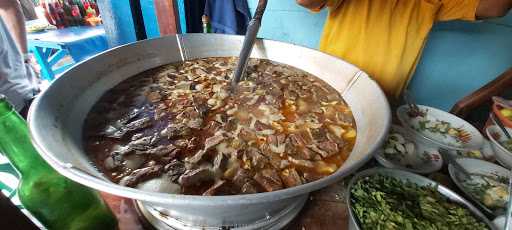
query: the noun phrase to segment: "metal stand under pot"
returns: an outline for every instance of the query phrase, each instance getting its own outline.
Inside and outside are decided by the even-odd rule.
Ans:
[[[297,198],[295,202],[288,207],[273,215],[267,214],[265,218],[250,224],[229,225],[221,226],[202,226],[175,218],[169,213],[169,210],[146,205],[142,202],[134,200],[135,206],[140,214],[154,227],[159,230],[207,230],[209,229],[214,230],[221,229],[244,230],[278,230],[283,228],[293,220],[301,210],[309,197],[307,194]]]

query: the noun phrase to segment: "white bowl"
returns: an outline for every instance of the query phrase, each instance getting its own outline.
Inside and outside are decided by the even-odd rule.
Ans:
[[[422,143],[433,148],[442,148],[453,151],[462,151],[476,149],[481,149],[484,142],[484,138],[477,129],[467,122],[457,116],[441,110],[427,106],[419,105],[420,110],[425,112],[426,116],[429,120],[434,119],[447,122],[453,127],[462,129],[470,135],[469,141],[465,143],[455,143],[451,138],[431,135],[427,135],[427,132],[422,132],[415,129],[415,125],[416,121],[407,114],[409,107],[408,105],[402,105],[397,110],[397,114],[398,118],[407,131],[415,138],[416,142]]]
[[[441,168],[443,164],[443,160],[437,149],[428,147],[421,143],[416,143],[414,140],[405,129],[401,127],[396,125],[392,125],[390,131],[391,134],[392,132],[401,134],[408,142],[413,142],[415,146],[415,153],[411,156],[412,155],[407,155],[405,160],[411,165],[409,167],[402,162],[386,158],[384,152],[385,144],[380,148],[375,156],[376,160],[383,166],[387,168],[391,168],[403,170],[421,174],[428,174],[437,171]],[[431,160],[427,162],[422,162],[420,154],[426,153]]]
[[[510,169],[512,169],[512,152],[508,151],[506,148],[499,143],[507,139],[506,138],[506,137],[502,131],[498,126],[490,126],[486,128],[486,133],[488,137],[491,142],[491,146],[495,154],[497,161],[501,164]],[[506,128],[509,133],[512,133],[512,128]]]
[[[482,175],[486,175],[491,176],[496,175],[508,178],[509,176],[509,170],[506,169],[498,165],[482,160],[475,159],[469,158],[459,158],[455,160],[459,163],[459,165],[462,167],[468,172],[473,174]],[[464,185],[464,181],[460,178],[456,168],[450,163],[448,169],[450,176],[460,190],[475,203],[487,214],[496,216],[502,214],[504,210],[493,210],[484,205],[481,200],[476,197],[471,193],[468,190]],[[483,183],[483,180],[474,177],[471,177],[471,181],[477,183],[481,180],[480,183]]]
[[[492,221],[493,224],[497,230],[505,230],[505,225],[506,219],[505,215],[502,215],[496,218]]]

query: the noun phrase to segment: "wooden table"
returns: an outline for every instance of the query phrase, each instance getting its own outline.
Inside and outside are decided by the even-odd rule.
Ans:
[[[345,200],[346,184],[346,180],[337,183],[311,194],[310,198],[300,213],[289,225],[285,230],[344,230],[348,229],[348,210]],[[132,200],[104,193],[101,194],[118,219],[120,230],[139,230],[154,229],[138,213]]]
[[[34,55],[41,68],[41,73],[44,80],[52,81],[56,75],[61,73],[77,63],[108,48],[104,27],[101,25],[96,27],[82,26],[77,26],[54,30],[49,30],[40,32],[28,33],[27,37],[29,49]],[[67,55],[71,56],[73,61],[57,68],[57,64]]]

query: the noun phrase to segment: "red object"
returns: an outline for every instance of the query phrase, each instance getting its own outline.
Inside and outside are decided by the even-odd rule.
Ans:
[[[89,1],[87,1],[83,2],[83,3],[85,11],[87,11],[87,10],[90,6],[90,5]]]
[[[62,29],[60,28],[65,28],[66,26],[64,22],[64,18],[60,16],[62,15],[62,16],[64,15],[60,12],[63,11],[63,10],[58,1],[53,1],[52,6],[53,4],[54,13],[54,15],[53,13],[55,19],[57,28]]]
[[[69,24],[66,19],[66,16],[64,11],[63,6],[58,0],[56,3],[55,1],[55,7],[56,13],[61,21],[62,26],[65,27],[69,26]]]
[[[96,16],[99,16],[100,14],[100,13],[99,9],[95,0],[94,0],[90,2],[91,7],[96,11]]]
[[[72,5],[71,8],[71,13],[73,17],[75,17],[80,18],[81,16],[79,8],[77,5]]]
[[[44,10],[44,15],[48,22],[49,23],[52,25],[55,25],[55,23],[49,12],[47,2],[46,4],[45,0],[41,0],[40,5]]]
[[[53,22],[52,24],[56,26],[58,28],[63,28],[63,25],[57,13],[57,11],[55,7],[56,6],[54,1],[49,1],[48,4],[48,10]]]

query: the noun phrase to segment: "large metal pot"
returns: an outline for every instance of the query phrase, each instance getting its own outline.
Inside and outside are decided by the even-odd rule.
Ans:
[[[375,82],[356,67],[342,60],[314,50],[280,42],[264,40],[257,40],[251,57],[268,59],[297,67],[319,77],[339,91],[352,110],[356,121],[358,135],[354,149],[349,158],[337,172],[320,180],[296,187],[273,192],[245,195],[208,197],[159,193],[143,191],[118,185],[111,182],[98,171],[83,151],[82,140],[82,127],[87,114],[95,102],[108,90],[124,80],[140,72],[168,63],[204,57],[238,56],[244,37],[237,36],[219,35],[188,34],[165,37],[137,42],[107,51],[79,64],[65,73],[34,101],[29,114],[29,124],[33,142],[45,160],[60,173],[73,180],[98,190],[113,194],[138,200],[144,204],[154,208],[164,215],[169,215],[181,221],[183,225],[219,226],[248,225],[280,214],[294,205],[300,209],[308,193],[322,188],[339,180],[353,172],[371,158],[372,154],[383,141],[390,125],[390,109],[384,94]]]

